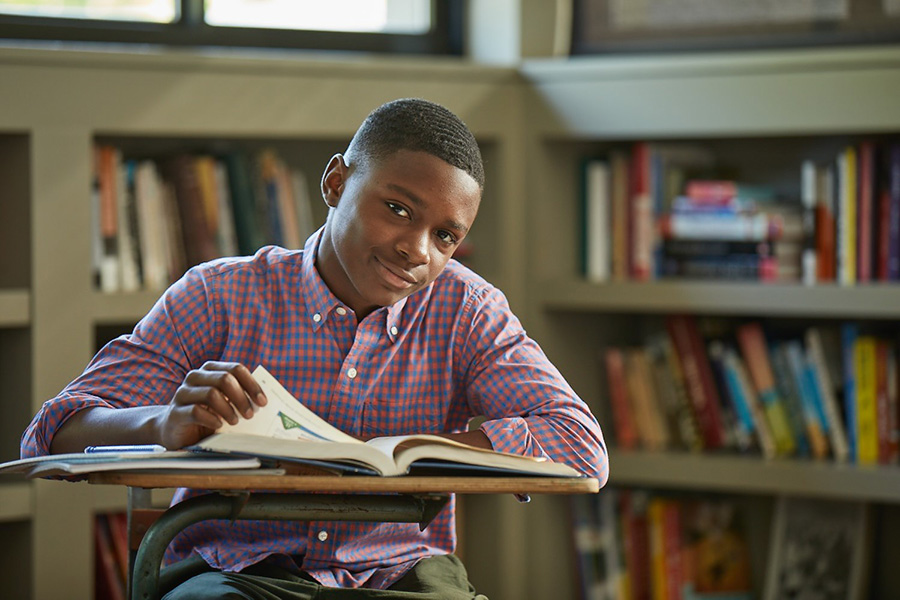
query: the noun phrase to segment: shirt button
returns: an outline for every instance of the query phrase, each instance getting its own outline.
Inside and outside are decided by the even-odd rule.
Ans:
[[[349,368],[347,372],[347,376],[351,379],[353,379],[357,376],[358,372],[355,368],[351,367],[352,368]]]
[[[341,316],[343,316],[347,314],[347,310],[346,309],[342,307],[338,307],[336,310],[337,314]]]
[[[314,322],[318,323],[319,322],[323,319],[322,318],[321,314],[317,313],[316,312],[313,316],[313,318]]]
[[[392,326],[390,329],[390,333],[395,336],[398,334],[398,329],[396,326]]]
[[[319,540],[323,542],[327,540],[328,539],[328,535],[327,531],[323,530],[318,532],[317,536]]]

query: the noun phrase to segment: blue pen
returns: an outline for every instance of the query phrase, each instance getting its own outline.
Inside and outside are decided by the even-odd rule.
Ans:
[[[89,454],[104,453],[158,453],[167,451],[165,447],[157,444],[147,444],[143,445],[117,445],[95,446],[89,446],[85,448],[84,452]]]

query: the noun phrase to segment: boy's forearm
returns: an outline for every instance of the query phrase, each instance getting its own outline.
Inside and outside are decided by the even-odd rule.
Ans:
[[[166,406],[156,406],[125,408],[111,408],[94,406],[79,411],[70,417],[56,432],[50,444],[50,451],[54,454],[83,451],[85,447],[92,445],[148,444],[160,444],[160,438],[158,422]]]

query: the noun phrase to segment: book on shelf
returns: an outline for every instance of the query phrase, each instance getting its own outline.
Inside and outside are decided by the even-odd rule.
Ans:
[[[582,167],[583,253],[583,273],[588,281],[601,282],[610,279],[611,260],[610,243],[611,192],[610,169],[608,160],[600,158],[585,159]]]
[[[803,414],[807,438],[812,458],[823,459],[827,457],[830,451],[827,419],[816,390],[816,375],[806,358],[805,351],[802,342],[798,339],[792,339],[782,342],[785,359],[803,408]]]
[[[860,335],[856,341],[854,353],[856,385],[856,426],[857,464],[868,465],[877,464],[878,460],[877,387],[877,339],[871,335]]]
[[[759,400],[763,407],[767,422],[772,433],[777,455],[789,455],[794,453],[796,445],[788,419],[786,407],[776,385],[769,356],[769,351],[764,332],[760,323],[752,322],[737,327],[737,339]]]
[[[803,244],[801,264],[801,280],[804,285],[814,285],[817,280],[818,269],[817,265],[816,222],[816,206],[818,194],[818,176],[816,164],[811,160],[804,160],[801,165],[801,200],[802,212]]]
[[[320,464],[354,469],[374,475],[394,476],[435,471],[445,473],[483,473],[564,477],[581,477],[578,472],[567,465],[536,457],[521,456],[472,447],[435,435],[409,435],[378,437],[363,442],[333,427],[299,402],[264,367],[259,366],[252,373],[269,401],[249,419],[242,418],[234,425],[226,423],[214,434],[200,441],[193,449],[228,455],[247,456],[280,461]]]
[[[681,502],[684,546],[682,551],[685,570],[683,597],[687,600],[715,599],[748,600],[752,597],[751,576],[751,564],[743,515],[734,503],[725,499],[696,499]]]
[[[625,368],[625,361],[623,351],[619,348],[610,347],[604,351],[603,356],[609,397],[616,443],[619,448],[627,450],[638,448],[638,435],[631,403],[629,396]]]
[[[856,347],[859,334],[859,326],[851,321],[842,324],[840,328],[841,344],[841,363],[843,383],[843,397],[845,416],[845,421],[848,437],[848,460],[854,463],[858,462],[859,453],[858,440],[857,397],[856,354]]]
[[[765,600],[806,597],[858,600],[866,599],[869,584],[872,535],[871,517],[865,503],[781,496],[778,500],[773,521],[764,596]]]
[[[888,206],[886,211],[887,215],[885,222],[887,226],[887,245],[885,273],[884,279],[891,281],[900,280],[900,143],[896,142],[891,144],[885,154],[887,156],[885,192],[886,200]]]
[[[624,581],[625,575],[622,557],[623,550],[616,490],[606,489],[603,494],[594,495],[582,494],[572,496],[571,504],[573,527],[572,532],[581,590],[582,600],[616,600],[625,594]]]
[[[646,345],[646,351],[653,378],[652,383],[655,388],[667,421],[671,446],[690,451],[702,451],[703,443],[693,413],[671,340],[665,333],[661,332],[657,335],[652,336]]]
[[[798,383],[794,378],[787,354],[786,344],[782,342],[774,342],[770,348],[770,358],[777,388],[784,401],[789,425],[792,431],[796,446],[796,456],[807,457],[811,455],[810,443],[807,433],[805,410]]]
[[[780,454],[775,437],[772,431],[770,422],[766,415],[765,408],[753,384],[746,362],[735,347],[725,346],[723,360],[729,391],[734,394],[736,404],[742,406],[744,415],[749,414],[756,440],[762,454],[766,458],[775,458]]]
[[[857,191],[857,269],[857,283],[867,283],[873,279],[874,244],[876,240],[874,231],[875,227],[874,218],[877,214],[875,203],[875,168],[876,160],[874,143],[870,140],[864,140],[858,144],[857,149],[858,154],[857,173],[858,180]]]
[[[838,283],[845,286],[854,285],[857,281],[857,149],[852,145],[847,147],[838,154],[836,172],[837,182],[836,187],[837,199],[836,203],[837,217],[836,256],[836,278]]]
[[[625,353],[625,371],[626,385],[633,410],[637,433],[643,447],[649,450],[662,450],[669,446],[668,430],[664,418],[664,408],[660,405],[653,382],[651,371],[644,347],[628,348]]]
[[[818,327],[809,327],[805,334],[807,362],[814,375],[815,392],[821,401],[826,421],[833,457],[839,462],[846,462],[849,456],[849,448],[839,400],[836,395],[828,359],[827,361],[825,346],[822,333]]]
[[[712,340],[709,345],[709,356],[711,364],[720,374],[722,396],[727,398],[734,415],[735,442],[739,451],[747,452],[760,447],[766,457],[774,457],[774,444],[768,430],[760,431],[759,423],[761,414],[758,408],[751,406],[755,399],[748,388],[749,382],[745,375],[740,357],[734,349],[721,340]]]
[[[710,451],[724,447],[724,430],[719,410],[721,403],[714,381],[704,343],[694,318],[688,315],[671,315],[666,318],[666,328],[678,356],[681,372],[684,378],[685,384],[704,443],[704,448]]]
[[[613,279],[617,281],[627,280],[630,276],[629,271],[629,245],[630,241],[629,192],[628,178],[629,166],[629,158],[627,153],[621,150],[613,150],[609,156],[611,176],[611,220],[612,228],[609,234],[611,245],[611,274]]]
[[[836,279],[836,219],[835,168],[833,164],[826,165],[816,165],[815,237],[817,282],[830,282]]]
[[[621,524],[623,553],[625,566],[627,591],[631,592],[628,597],[649,599],[652,591],[651,582],[650,548],[648,516],[647,512],[650,495],[646,490],[636,489],[625,489],[619,491],[618,495]]]

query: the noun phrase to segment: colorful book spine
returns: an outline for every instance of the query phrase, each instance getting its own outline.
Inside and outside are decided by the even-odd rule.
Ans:
[[[801,200],[803,212],[803,248],[801,260],[801,279],[804,285],[815,285],[817,278],[816,217],[816,207],[818,192],[817,187],[818,181],[817,166],[812,160],[805,160],[801,166]]]
[[[790,455],[796,450],[796,444],[791,431],[784,403],[776,386],[768,354],[768,348],[762,327],[757,321],[740,326],[737,331],[737,339],[764,411],[775,441],[776,450],[779,455]]]
[[[848,460],[854,463],[858,462],[859,451],[858,435],[857,392],[856,357],[856,348],[859,335],[858,325],[850,321],[841,325],[841,345],[844,392],[844,401],[845,419],[848,435]]]
[[[835,393],[835,387],[828,369],[823,344],[819,330],[813,327],[807,330],[805,335],[807,359],[809,365],[815,375],[814,380],[815,389],[823,404],[825,418],[827,422],[831,448],[835,459],[839,462],[847,461],[849,456],[849,449],[845,427],[840,412],[840,405]]]
[[[724,444],[724,433],[719,412],[720,402],[714,383],[706,351],[695,321],[692,317],[685,315],[674,315],[666,318],[666,326],[679,359],[689,396],[694,407],[694,413],[704,440],[704,448],[710,450],[721,449]]]
[[[730,347],[726,348],[725,363],[729,369],[730,376],[733,380],[734,392],[741,403],[746,405],[750,413],[759,446],[763,456],[768,459],[775,458],[778,454],[776,442],[762,404],[753,385],[746,365],[737,351]]]
[[[891,451],[891,434],[892,426],[888,395],[888,351],[889,343],[885,340],[879,338],[876,342],[876,352],[875,367],[876,375],[875,379],[876,395],[876,412],[878,459],[878,464],[889,464]]]
[[[617,446],[622,449],[629,450],[637,448],[638,442],[638,436],[627,388],[624,357],[621,348],[608,348],[604,354],[604,360],[606,371],[609,395]]]
[[[630,272],[632,279],[639,281],[648,281],[655,270],[653,262],[654,256],[653,250],[656,235],[655,216],[651,186],[650,148],[646,142],[638,142],[632,147],[631,166],[631,180],[630,211],[632,235],[630,249]]]
[[[658,404],[654,388],[652,384],[652,376],[644,349],[640,348],[633,348],[625,352],[625,372],[628,391],[634,411],[634,415],[638,434],[644,448],[651,450],[661,450],[666,448],[668,444],[668,436],[663,416],[663,412]]]
[[[870,465],[877,464],[878,460],[877,394],[877,340],[871,335],[860,335],[857,340],[854,357],[856,378],[856,419],[857,433],[856,437],[858,446],[857,463],[863,465]]]
[[[889,199],[888,246],[887,279],[893,281],[900,280],[900,143],[895,143],[890,145],[888,152],[887,185]]]
[[[819,194],[815,208],[816,234],[817,281],[822,282],[835,281],[836,239],[834,165],[822,166],[818,173],[818,186]]]
[[[839,284],[846,286],[855,284],[857,279],[857,152],[853,146],[848,146],[838,156],[837,178],[838,182],[837,196],[838,200],[837,247],[837,280]]]
[[[813,387],[814,381],[814,376],[806,361],[803,346],[799,340],[791,340],[784,342],[787,361],[803,404],[804,420],[812,458],[821,459],[827,458],[829,451],[829,443],[825,431],[824,415],[817,406]]]
[[[875,202],[874,194],[875,188],[875,150],[874,143],[868,140],[860,143],[857,152],[858,157],[857,170],[858,183],[857,191],[857,282],[868,282],[872,280]]]
[[[725,343],[720,340],[714,340],[709,345],[709,359],[714,372],[719,376],[721,397],[726,398],[734,416],[732,425],[734,442],[739,451],[748,451],[754,448],[756,436],[752,413],[740,384],[734,365],[729,363],[726,359],[727,350]]]
[[[611,218],[612,222],[611,241],[612,278],[617,281],[627,280],[629,276],[629,249],[631,237],[629,223],[629,159],[626,153],[619,151],[615,151],[610,154],[610,162],[612,182],[611,195]]]
[[[810,457],[810,446],[806,431],[803,403],[796,383],[792,375],[787,356],[785,344],[780,342],[773,345],[770,352],[773,371],[775,376],[776,384],[785,403],[788,418],[797,446],[796,456]]]

